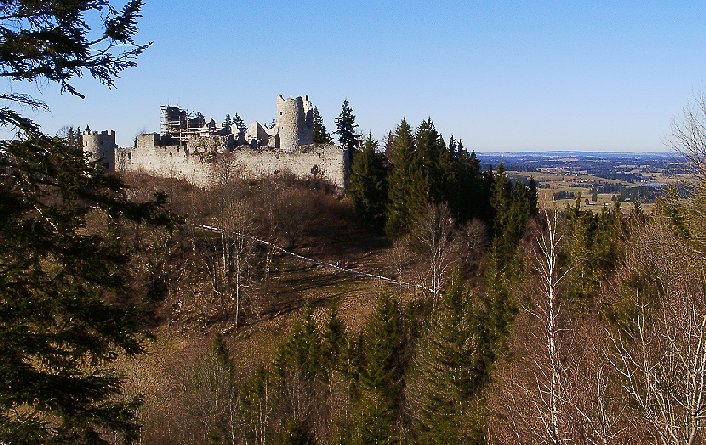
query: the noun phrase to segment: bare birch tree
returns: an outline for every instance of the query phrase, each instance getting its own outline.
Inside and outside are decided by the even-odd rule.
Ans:
[[[435,305],[450,271],[457,260],[456,253],[460,250],[455,231],[455,223],[447,204],[429,204],[426,210],[413,226],[410,240],[412,249],[418,253],[427,270],[425,287],[429,288],[433,293]]]
[[[670,145],[677,151],[686,157],[689,162],[696,168],[700,174],[702,180],[706,180],[706,95],[701,92],[693,102],[684,109],[680,119],[675,119],[672,124],[672,135],[669,141]]]
[[[561,240],[557,233],[557,214],[555,211],[552,218],[547,212],[546,218],[547,224],[547,234],[542,233],[539,242],[541,254],[537,261],[543,287],[544,304],[539,306],[535,314],[544,325],[548,369],[543,373],[547,378],[548,382],[538,382],[538,391],[546,407],[543,422],[550,443],[557,445],[561,443],[564,434],[560,420],[562,416],[562,405],[564,401],[564,369],[558,348],[558,338],[561,332],[558,323],[560,307],[557,297],[558,287],[565,274],[560,275],[557,262],[558,258],[558,245]]]
[[[652,436],[662,444],[694,444],[703,442],[702,432],[706,411],[706,285],[704,265],[700,257],[672,235],[667,227],[653,223],[635,240],[629,252],[625,267],[621,272],[624,292],[631,298],[629,315],[611,336],[614,347],[613,364],[620,374],[623,387],[639,414],[641,423],[646,424]]]

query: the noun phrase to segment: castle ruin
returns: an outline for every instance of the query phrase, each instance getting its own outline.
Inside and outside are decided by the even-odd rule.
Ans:
[[[115,162],[117,146],[115,140],[115,131],[103,131],[99,133],[95,131],[91,131],[88,126],[85,131],[81,133],[81,144],[85,153],[89,153],[93,161],[102,163],[107,171],[115,171]]]
[[[349,152],[332,144],[313,144],[313,107],[307,96],[286,99],[279,95],[276,100],[276,119],[273,127],[264,126],[255,121],[248,128],[238,128],[235,124],[228,128],[204,117],[201,113],[191,114],[177,107],[165,106],[161,107],[160,133],[138,134],[133,147],[116,147],[115,142],[115,131],[98,133],[88,130],[82,134],[82,147],[95,159],[103,163],[108,171],[140,171],[158,176],[184,179],[198,186],[206,187],[218,181],[218,171],[224,166],[229,166],[248,177],[257,177],[288,171],[299,177],[318,176],[341,188],[346,187],[350,163]]]

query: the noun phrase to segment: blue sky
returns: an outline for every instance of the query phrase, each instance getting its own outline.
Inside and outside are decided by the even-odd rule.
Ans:
[[[671,121],[706,83],[706,3],[702,1],[545,1],[510,2],[492,1],[296,1],[222,1],[146,0],[138,40],[155,42],[139,59],[138,67],[124,72],[112,91],[87,78],[77,83],[86,100],[60,94],[50,85],[37,85],[52,111],[32,115],[50,133],[67,124],[89,125],[94,129],[116,129],[119,144],[127,146],[139,131],[158,131],[160,104],[179,105],[222,121],[226,113],[239,113],[248,123],[254,120],[269,122],[275,115],[275,95],[294,96],[308,94],[332,131],[344,97],[350,101],[362,131],[380,139],[404,117],[414,126],[429,116],[446,138],[452,134],[477,151],[547,150],[664,151]]]

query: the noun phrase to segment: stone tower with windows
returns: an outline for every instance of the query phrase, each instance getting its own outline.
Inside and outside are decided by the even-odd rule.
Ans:
[[[81,143],[84,153],[88,153],[94,161],[100,162],[105,168],[109,172],[115,171],[115,154],[116,146],[114,130],[109,131],[105,130],[100,133],[91,130],[87,127],[85,131],[81,135]]]

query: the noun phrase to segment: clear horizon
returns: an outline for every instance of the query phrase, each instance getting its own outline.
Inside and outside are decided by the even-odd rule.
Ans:
[[[86,99],[59,94],[53,85],[10,85],[12,92],[40,93],[52,111],[29,113],[50,134],[67,125],[91,126],[94,130],[115,129],[119,145],[130,145],[136,133],[159,131],[159,105],[177,105],[221,121],[225,115],[238,113],[247,121],[269,122],[275,115],[275,96],[308,95],[321,112],[330,133],[345,97],[349,100],[362,133],[381,139],[405,117],[414,127],[429,116],[447,140],[452,135],[476,152],[579,151],[608,152],[669,152],[666,142],[672,121],[704,87],[706,41],[701,20],[706,14],[705,2],[688,1],[678,5],[661,2],[551,2],[470,4],[462,1],[446,1],[433,5],[421,2],[381,2],[370,6],[367,2],[240,2],[236,7],[224,0],[197,4],[185,1],[161,2],[146,0],[137,42],[155,42],[138,60],[138,67],[124,72],[112,91],[87,78],[76,82]]]

